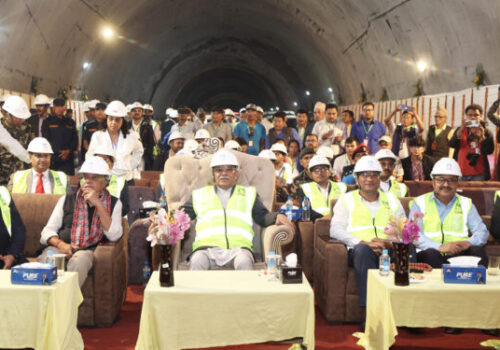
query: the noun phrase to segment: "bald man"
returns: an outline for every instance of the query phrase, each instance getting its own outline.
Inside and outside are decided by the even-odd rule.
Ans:
[[[435,120],[435,124],[430,126],[427,136],[427,141],[425,153],[432,159],[433,163],[444,157],[451,157],[450,150],[448,145],[448,141],[452,138],[453,134],[453,129],[446,124],[448,114],[445,108],[439,107],[434,116]]]

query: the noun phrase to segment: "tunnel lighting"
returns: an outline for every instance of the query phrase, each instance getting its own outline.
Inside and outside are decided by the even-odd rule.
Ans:
[[[274,111],[274,108],[270,108],[270,111]]]
[[[310,91],[308,90],[305,91],[306,96],[310,96]]]
[[[108,27],[107,27],[102,30],[102,36],[106,39],[108,40],[112,38],[114,34],[114,30],[112,28]]]
[[[420,72],[424,72],[427,68],[428,67],[426,62],[422,60],[419,60],[417,63],[417,70]]]
[[[277,112],[279,109],[278,105],[276,108]]]
[[[330,87],[329,86],[328,90],[331,94],[333,91],[334,90]]]
[[[83,69],[86,70],[90,68],[91,67],[91,63],[88,62],[84,62],[82,66]]]
[[[293,104],[296,108],[298,105],[299,104],[295,101],[294,100]]]

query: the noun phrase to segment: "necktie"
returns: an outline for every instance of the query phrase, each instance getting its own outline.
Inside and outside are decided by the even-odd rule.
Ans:
[[[43,175],[43,173],[38,173],[38,178],[35,193],[39,193],[43,194],[45,193],[42,179]]]

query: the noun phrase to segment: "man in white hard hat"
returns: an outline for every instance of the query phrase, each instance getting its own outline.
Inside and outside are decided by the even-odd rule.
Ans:
[[[142,170],[153,170],[154,155],[153,157],[155,142],[154,133],[153,129],[147,120],[143,119],[143,105],[139,102],[134,102],[131,107],[132,116],[132,120],[129,124],[131,129],[136,132],[143,146],[144,152],[142,158]]]
[[[237,141],[233,140],[229,140],[224,146],[225,149],[228,149],[236,151],[242,151],[241,147],[238,143]]]
[[[1,109],[5,112],[5,117],[0,120],[0,133],[1,137],[0,142],[0,185],[7,185],[11,174],[19,170],[26,168],[25,162],[29,164],[29,158],[26,149],[31,139],[32,135],[30,125],[25,121],[31,116],[26,102],[20,96],[10,96],[5,102]]]
[[[178,120],[178,115],[177,110],[174,109],[170,107],[166,109],[165,115],[165,119],[161,124],[161,134],[160,138],[162,145],[164,144],[164,140],[166,135],[170,132],[172,127],[176,122],[177,118]]]
[[[51,194],[65,194],[69,187],[69,183],[67,175],[61,171],[55,171],[50,169],[51,159],[53,152],[49,142],[44,137],[37,137],[32,140],[28,146],[28,150],[31,163],[31,169],[25,170],[20,170],[12,174],[7,188],[13,193],[28,193]]]
[[[391,150],[387,149],[382,149],[375,154],[375,158],[379,161],[382,171],[380,178],[380,189],[384,192],[389,192],[393,194],[397,198],[405,197],[408,193],[408,188],[404,183],[398,182],[391,178],[393,175],[398,158]]]
[[[257,122],[262,124],[264,127],[266,131],[266,135],[267,135],[269,131],[273,126],[273,125],[268,118],[264,118],[264,111],[262,107],[261,106],[257,106],[256,111],[257,111],[256,120]]]
[[[199,129],[196,133],[194,138],[195,140],[198,144],[203,144],[206,140],[210,138],[210,133],[205,129]]]
[[[178,131],[172,131],[168,140],[168,144],[170,148],[167,159],[173,156],[181,150],[184,146],[185,138],[183,134]]]
[[[247,120],[248,114],[248,109],[247,111],[246,107],[244,107],[239,110],[239,120],[240,122],[245,121]]]
[[[284,180],[288,184],[292,184],[293,180],[292,171],[291,165],[287,161],[287,157],[288,153],[285,145],[281,142],[277,142],[272,145],[270,150],[275,154],[276,160],[274,164],[276,177]]]
[[[203,128],[209,133],[210,137],[222,138],[225,143],[232,139],[232,129],[230,123],[225,123],[223,119],[224,119],[224,110],[219,107],[214,107],[211,109],[212,117],[211,122],[206,124]]]
[[[237,120],[235,116],[235,113],[230,108],[226,108],[224,111],[225,122],[231,127],[231,131],[235,126],[237,122]]]
[[[48,97],[44,94],[40,94],[35,97],[34,104],[36,109],[36,113],[32,115],[27,122],[31,125],[32,138],[36,137],[41,136],[41,130],[43,121],[48,117],[49,113],[49,109],[50,101]]]
[[[378,160],[373,156],[364,156],[355,164],[354,175],[360,190],[350,191],[340,197],[333,209],[333,216],[330,227],[330,236],[344,243],[348,252],[348,266],[354,267],[359,293],[359,304],[362,309],[366,307],[366,287],[368,269],[379,269],[379,257],[384,249],[391,249],[392,245],[387,239],[384,230],[392,216],[405,218],[405,212],[399,200],[392,193],[385,193],[380,190],[380,176],[382,169]]]
[[[293,225],[284,215],[270,212],[262,203],[255,187],[238,185],[239,167],[238,161],[232,152],[227,150],[220,150],[212,156],[210,166],[212,170],[215,186],[206,186],[193,191],[191,199],[182,206],[191,219],[197,219],[195,240],[193,244],[193,253],[190,259],[190,270],[206,270],[224,266],[228,266],[242,270],[252,270],[254,261],[253,252],[253,229],[252,225],[254,221],[261,226],[266,227],[273,224],[286,225],[293,229]]]
[[[347,186],[341,182],[335,182],[330,179],[332,173],[330,163],[326,157],[320,155],[316,155],[310,160],[308,169],[313,181],[301,184],[298,193],[298,197],[301,203],[306,195],[311,203],[311,221],[314,221],[318,218],[325,216],[330,217],[331,215],[331,201],[334,199],[339,197],[345,193],[347,189]]]
[[[67,271],[77,271],[80,288],[83,285],[93,264],[93,254],[96,247],[104,238],[113,242],[118,240],[122,235],[121,213],[122,207],[120,200],[110,194],[106,189],[109,179],[110,171],[106,162],[100,157],[90,156],[83,164],[79,171],[84,180],[76,191],[71,191],[59,199],[47,224],[42,231],[40,241],[42,245],[47,246],[37,260],[44,261],[48,250],[58,253],[66,254],[67,262]]]

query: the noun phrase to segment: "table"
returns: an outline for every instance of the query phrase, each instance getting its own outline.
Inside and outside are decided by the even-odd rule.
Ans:
[[[487,285],[445,284],[442,280],[442,269],[434,269],[433,271],[424,273],[427,282],[419,283],[413,283],[406,287],[394,286],[394,272],[386,277],[380,276],[378,270],[369,270],[368,274],[367,313],[365,330],[357,344],[369,349],[387,349],[394,343],[397,332],[396,326],[419,327],[441,327],[474,328],[485,329],[500,328],[500,280],[500,276],[493,276],[487,275]]]
[[[314,349],[314,299],[313,292],[305,276],[302,284],[283,284],[279,281],[269,281],[259,275],[259,271],[174,271],[175,287],[159,287],[159,272],[154,272],[145,290],[141,316],[139,335],[135,349],[169,349],[198,348],[278,341],[299,337],[303,337],[303,344],[309,349]]]
[[[34,285],[13,285],[10,281],[10,270],[0,270],[0,348],[27,348],[56,350],[79,349],[84,348],[82,337],[77,328],[78,307],[83,299],[78,283],[77,272],[65,272],[63,276],[59,277],[57,282],[50,286]]]

